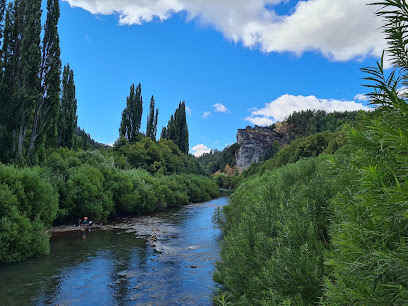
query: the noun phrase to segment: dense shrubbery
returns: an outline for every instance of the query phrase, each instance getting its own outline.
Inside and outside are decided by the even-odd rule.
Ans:
[[[214,181],[208,177],[194,174],[180,173],[166,176],[158,173],[154,176],[143,168],[123,170],[116,168],[114,158],[104,151],[105,156],[98,151],[89,152],[60,149],[48,155],[41,168],[18,168],[0,164],[0,254],[0,262],[11,262],[45,254],[49,251],[48,236],[43,231],[54,223],[60,224],[68,223],[87,215],[94,221],[105,220],[109,217],[116,216],[140,215],[162,209],[184,205],[193,202],[205,201],[218,196],[218,188]],[[172,159],[170,151],[168,158],[170,168],[174,169],[194,171],[201,168],[191,158],[181,154]],[[158,143],[167,143],[163,147],[170,150],[171,141],[166,140]],[[161,146],[152,142],[151,146]],[[180,152],[177,148],[173,148],[176,153]]]
[[[28,168],[20,169],[10,166],[0,165],[0,262],[11,262],[45,254],[49,252],[48,236],[44,231],[45,227],[50,227],[55,218],[58,208],[58,195],[47,180],[43,178],[41,169],[37,168]]]
[[[396,70],[386,76],[382,60],[375,68],[362,69],[369,75],[373,91],[369,96],[373,104],[382,105],[376,111],[360,119],[358,128],[346,127],[349,143],[329,158],[330,162],[325,162],[323,157],[314,157],[278,168],[286,162],[271,161],[272,171],[267,170],[261,175],[254,175],[242,183],[231,199],[231,203],[218,213],[216,219],[223,230],[225,237],[215,278],[222,286],[220,294],[216,301],[228,300],[237,304],[293,304],[300,305],[318,303],[328,305],[406,305],[408,301],[408,240],[407,235],[408,187],[407,178],[408,150],[408,113],[407,94],[400,89],[408,87],[407,76],[406,34],[408,15],[405,1],[384,0],[380,4],[385,5],[377,14],[385,16],[389,22],[385,27],[390,44],[390,54]],[[289,163],[292,154],[288,147],[285,157]]]
[[[124,137],[120,137],[114,145],[112,154],[116,166],[121,169],[142,168],[153,174],[157,173],[162,174],[186,173],[203,175],[207,175],[208,173],[204,168],[193,156],[184,154],[180,150],[173,141],[166,139],[161,139],[160,141],[156,142],[147,137],[140,136],[140,141],[133,143],[128,142]]]
[[[202,156],[198,157],[198,161],[211,173],[214,173],[218,171],[223,171],[226,166],[234,167],[236,164],[235,154],[239,147],[239,146],[236,142],[230,146],[227,146],[223,151],[216,150],[212,150],[208,153],[203,154]]]
[[[217,265],[217,270],[214,276],[215,280],[222,285],[223,290],[231,294],[230,301],[236,304],[247,305],[278,304],[284,301],[302,302],[308,304],[317,302],[322,294],[321,282],[324,272],[324,251],[328,241],[328,230],[329,222],[327,217],[329,200],[337,193],[340,187],[337,183],[336,177],[331,174],[329,165],[325,158],[303,160],[272,171],[267,171],[262,175],[253,177],[242,183],[232,196],[230,203],[216,218],[224,233],[224,241],[221,252],[221,260]]]

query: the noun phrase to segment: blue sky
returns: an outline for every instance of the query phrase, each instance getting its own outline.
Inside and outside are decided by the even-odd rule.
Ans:
[[[61,16],[59,25],[63,65],[69,63],[74,72],[78,105],[78,124],[97,141],[109,144],[117,139],[121,117],[131,83],[141,83],[144,106],[142,130],[145,131],[147,111],[153,94],[159,111],[158,134],[183,99],[191,112],[187,117],[190,135],[190,149],[199,144],[201,149],[212,148],[222,149],[228,144],[234,143],[237,129],[256,124],[268,124],[285,118],[291,111],[315,107],[328,110],[364,108],[356,95],[365,93],[359,68],[374,65],[385,44],[379,29],[381,25],[365,4],[366,0],[322,0],[304,1],[256,0],[252,2],[240,0],[209,0],[205,2],[195,0],[153,1],[129,0],[69,0],[61,2]]]

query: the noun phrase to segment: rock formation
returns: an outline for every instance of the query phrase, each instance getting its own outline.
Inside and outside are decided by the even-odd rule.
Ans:
[[[272,148],[273,144],[277,141],[281,146],[286,145],[290,142],[285,135],[279,132],[275,129],[270,127],[262,127],[256,126],[253,128],[247,125],[246,129],[239,129],[237,135],[237,141],[240,147],[236,152],[236,163],[238,167],[241,171],[247,169],[252,163],[261,161]]]

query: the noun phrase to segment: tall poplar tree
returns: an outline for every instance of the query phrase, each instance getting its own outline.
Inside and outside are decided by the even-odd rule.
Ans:
[[[158,110],[157,108],[155,113],[155,101],[153,95],[150,102],[150,106],[149,113],[147,119],[146,136],[149,137],[154,140],[156,139],[157,127],[158,114]],[[156,112],[156,116],[155,114]]]
[[[161,138],[171,139],[179,148],[183,153],[188,154],[189,150],[189,136],[187,123],[186,118],[185,103],[184,101],[179,103],[179,107],[175,112],[174,116],[172,115],[168,123],[167,128],[163,128],[161,135]]]
[[[77,125],[77,101],[76,97],[74,79],[74,75],[73,71],[68,64],[64,67],[62,81],[62,92],[59,115],[58,126],[58,142],[60,147],[72,148],[73,143],[73,139]]]
[[[42,46],[42,53],[40,71],[40,80],[39,95],[36,102],[30,140],[28,150],[28,156],[32,154],[36,140],[40,137],[44,142],[44,135],[48,133],[49,137],[57,137],[56,130],[60,100],[60,85],[61,65],[58,27],[58,23],[60,15],[59,0],[47,0],[47,17],[44,29],[44,36]]]
[[[6,156],[9,158],[14,157],[17,146],[17,132],[20,122],[19,117],[20,113],[18,96],[21,91],[21,74],[20,69],[21,49],[23,33],[23,23],[24,9],[22,1],[16,1],[8,3],[5,18],[4,24],[2,50],[1,55],[2,75],[0,97],[0,124],[2,127],[1,140],[2,144],[7,143],[7,146],[2,146],[2,159]]]
[[[133,83],[130,88],[130,93],[127,99],[126,106],[122,113],[122,119],[121,124],[119,130],[119,135],[126,137],[130,141],[136,141],[138,135],[140,131],[143,109],[143,102],[141,92],[141,83],[136,88]]]
[[[21,72],[17,81],[20,88],[17,93],[18,117],[19,121],[18,154],[21,157],[23,153],[23,145],[27,129],[32,119],[31,115],[36,101],[38,101],[40,80],[38,73],[41,63],[41,49],[40,45],[41,25],[41,0],[28,0],[20,2],[24,4],[23,25],[21,49],[21,57],[19,61],[20,71]]]

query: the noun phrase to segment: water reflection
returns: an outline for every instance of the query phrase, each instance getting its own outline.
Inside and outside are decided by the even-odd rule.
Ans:
[[[2,305],[74,305],[91,303],[101,305],[211,305],[209,296],[212,292],[213,283],[211,277],[215,262],[218,257],[218,243],[219,231],[213,227],[211,220],[215,207],[227,204],[227,198],[222,198],[205,203],[189,205],[181,209],[157,214],[153,216],[130,220],[114,227],[118,229],[88,233],[74,232],[57,234],[51,241],[51,254],[46,257],[30,260],[22,263],[0,266],[0,300]],[[154,232],[159,239],[150,245],[144,238]]]

